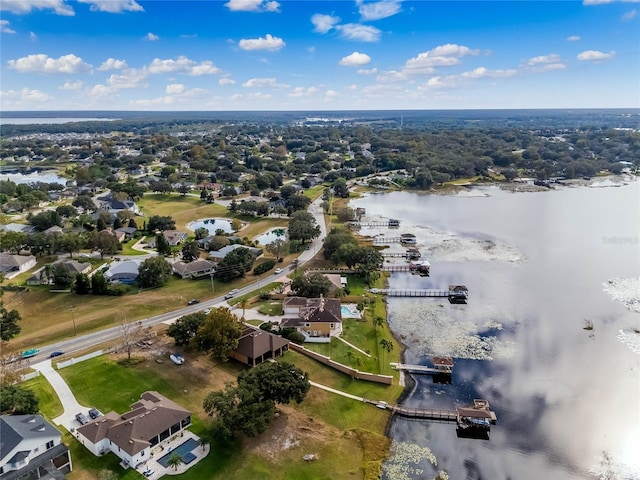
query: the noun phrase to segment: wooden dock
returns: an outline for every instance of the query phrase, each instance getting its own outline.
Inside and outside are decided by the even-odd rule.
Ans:
[[[381,254],[383,258],[404,258],[412,260],[416,260],[421,257],[421,253],[416,250],[408,250],[404,252],[382,252]]]
[[[373,221],[367,222],[353,221],[349,222],[349,225],[355,227],[385,227],[394,228],[400,226],[400,220],[394,219],[390,219],[385,221]]]
[[[395,243],[402,243],[401,241],[401,237],[372,237],[374,238],[370,238],[371,242],[376,245],[383,245]]]
[[[369,290],[373,293],[377,293],[386,295],[392,297],[449,297],[449,290],[445,289],[387,289],[373,288]]]
[[[430,375],[451,375],[453,370],[453,366],[443,365],[436,365],[432,367],[428,366],[420,365],[403,364],[395,363],[391,363],[392,368],[399,371],[405,371],[410,373],[414,373]]]

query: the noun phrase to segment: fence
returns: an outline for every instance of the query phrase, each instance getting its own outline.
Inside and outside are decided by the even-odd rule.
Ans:
[[[302,346],[291,342],[289,348],[300,353],[316,360],[326,365],[350,376],[355,379],[363,380],[390,385],[393,383],[393,376],[383,375],[360,371],[334,361],[331,358],[309,350]]]
[[[59,369],[61,369],[89,359],[97,357],[102,355],[107,352],[103,350],[99,350],[92,352],[77,358],[72,358],[66,361],[57,363],[56,366]]]

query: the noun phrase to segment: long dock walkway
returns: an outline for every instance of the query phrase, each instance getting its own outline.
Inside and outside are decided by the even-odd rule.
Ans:
[[[378,293],[393,297],[447,297],[450,295],[450,291],[447,289],[387,289],[373,288],[369,290],[373,293]]]
[[[399,371],[405,371],[411,373],[418,373],[430,375],[451,375],[453,368],[451,367],[446,368],[442,367],[432,367],[421,365],[402,364],[396,363],[391,363],[392,368]]]

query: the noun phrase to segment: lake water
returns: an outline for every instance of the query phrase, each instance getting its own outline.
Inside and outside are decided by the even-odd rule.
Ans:
[[[57,175],[54,171],[47,170],[45,171],[37,171],[26,174],[15,172],[0,172],[0,180],[5,181],[10,180],[17,184],[27,184],[39,182],[46,183],[58,183],[66,186],[67,179],[64,178]]]
[[[102,121],[112,121],[116,119],[112,118],[95,118],[89,117],[85,118],[81,117],[0,117],[0,125],[27,125],[50,124],[61,124],[75,122]]]
[[[263,234],[256,237],[256,239],[260,245],[268,245],[274,242],[275,240],[280,239],[287,240],[287,228],[274,228]]]
[[[207,218],[198,220],[187,225],[187,229],[188,228],[194,231],[200,228],[206,228],[211,235],[215,235],[216,231],[220,229],[227,233],[233,233],[233,230],[229,221],[225,219],[215,218]]]
[[[405,363],[426,364],[430,355],[450,355],[456,359],[451,385],[433,383],[430,377],[418,376],[404,403],[413,407],[450,409],[470,404],[474,398],[487,399],[499,419],[488,440],[457,438],[454,424],[440,424],[394,419],[390,430],[395,452],[385,466],[386,480],[433,479],[441,469],[452,479],[528,480],[607,479],[640,479],[640,335],[633,330],[640,328],[640,242],[640,182],[623,185],[605,181],[600,188],[576,187],[536,193],[510,193],[493,186],[475,189],[464,195],[444,196],[400,192],[368,196],[352,201],[352,207],[366,207],[366,219],[395,218],[402,220],[400,230],[362,229],[362,233],[396,236],[400,233],[415,233],[424,259],[432,264],[429,278],[394,273],[389,282],[390,288],[446,288],[450,284],[465,284],[469,289],[469,304],[453,305],[438,299],[388,299],[389,323],[396,337],[406,345]],[[615,301],[605,288],[627,302]]]

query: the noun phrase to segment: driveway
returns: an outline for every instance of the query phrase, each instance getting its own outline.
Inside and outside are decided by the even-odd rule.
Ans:
[[[64,413],[53,420],[56,425],[62,425],[70,432],[81,425],[76,419],[75,415],[80,412],[84,413],[89,419],[88,411],[90,407],[84,406],[78,403],[70,389],[64,380],[53,367],[50,358],[31,366],[32,368],[40,372],[49,382],[57,394],[64,409]]]

